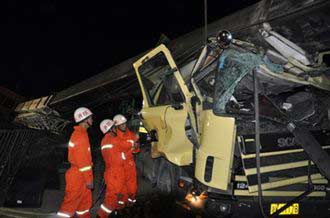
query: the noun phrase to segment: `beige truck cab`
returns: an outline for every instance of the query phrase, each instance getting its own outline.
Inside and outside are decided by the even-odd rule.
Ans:
[[[157,136],[157,141],[152,143],[152,157],[164,156],[169,161],[178,166],[187,166],[193,164],[194,161],[196,179],[202,183],[208,186],[226,191],[230,183],[231,169],[235,139],[235,119],[230,117],[225,117],[215,116],[211,110],[196,109],[201,105],[192,105],[192,98],[196,96],[194,92],[189,91],[186,80],[190,78],[189,71],[183,76],[175,63],[170,52],[164,45],[160,45],[141,58],[133,64],[136,73],[141,87],[143,98],[143,107],[141,111],[141,116],[147,129],[154,132]],[[210,154],[212,154],[212,172],[206,171],[209,160]],[[201,100],[195,104],[202,104]]]

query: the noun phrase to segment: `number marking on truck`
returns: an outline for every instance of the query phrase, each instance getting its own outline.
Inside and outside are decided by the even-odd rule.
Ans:
[[[293,204],[282,212],[281,211],[280,215],[299,215],[299,204],[297,203],[295,203]],[[285,203],[272,203],[270,209],[270,214],[273,214],[282,207],[285,206]]]

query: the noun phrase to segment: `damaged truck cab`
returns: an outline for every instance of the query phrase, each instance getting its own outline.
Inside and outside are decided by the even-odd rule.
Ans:
[[[265,202],[263,206],[268,215],[274,215],[276,211],[282,215],[297,215],[308,210],[315,210],[315,205],[329,205],[329,181],[327,177],[329,169],[325,167],[330,160],[328,155],[330,150],[330,121],[328,116],[330,105],[330,79],[327,73],[329,69],[321,60],[312,67],[302,50],[298,46],[266,28],[269,34],[261,33],[262,37],[275,48],[262,51],[252,44],[235,39],[229,47],[221,48],[214,39],[193,57],[177,66],[170,52],[165,45],[161,45],[149,52],[133,64],[143,94],[143,105],[140,116],[151,138],[151,158],[163,157],[170,163],[168,166],[179,169],[174,180],[186,191],[187,196],[194,195],[194,199],[205,200],[208,195],[205,207],[214,216],[230,215],[237,210],[259,211],[254,197],[258,196],[258,186],[262,191]],[[257,91],[259,97],[260,135],[260,155],[256,155],[255,106],[253,95]],[[257,76],[260,88],[255,90],[253,86],[254,79],[253,72]],[[284,211],[278,211],[289,200],[293,200]],[[315,158],[318,154],[327,159],[323,163]],[[261,166],[256,165],[256,158],[260,158]],[[306,196],[308,201],[298,202]],[[328,206],[322,208],[329,214]],[[192,201],[189,206],[194,206]]]
[[[143,96],[143,107],[140,114],[144,122],[145,127],[154,135],[155,141],[152,142],[152,149],[151,154],[154,158],[163,156],[172,163],[178,166],[187,166],[193,164],[195,168],[195,177],[202,183],[208,186],[223,190],[227,190],[230,183],[231,173],[231,167],[233,160],[233,156],[236,132],[235,119],[231,117],[217,116],[213,113],[212,109],[202,110],[202,99],[198,98],[195,92],[189,91],[185,80],[176,65],[172,57],[170,52],[164,45],[160,45],[133,64],[137,75]],[[148,62],[158,65],[148,65]],[[185,75],[189,78],[188,70]]]

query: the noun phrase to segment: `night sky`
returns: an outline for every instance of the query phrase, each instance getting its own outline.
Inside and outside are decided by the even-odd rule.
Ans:
[[[1,11],[0,62],[1,86],[5,86],[22,95],[29,97],[37,97],[47,95],[61,90],[103,71],[108,68],[155,46],[162,33],[172,39],[189,32],[203,25],[203,0],[125,1],[90,1],[22,0],[2,0],[0,4]],[[228,1],[208,0],[208,15],[209,23],[258,1],[255,0],[234,0]]]

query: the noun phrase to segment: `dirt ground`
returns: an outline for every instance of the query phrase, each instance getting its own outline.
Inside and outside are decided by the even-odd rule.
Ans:
[[[137,202],[133,207],[127,208],[117,213],[112,215],[112,217],[124,218],[128,217],[132,218],[173,217],[188,217],[186,218],[196,217],[196,215],[185,209],[177,203],[174,197],[170,196],[161,195],[159,191],[150,184],[151,183],[140,175],[138,177],[138,191]],[[51,190],[47,189],[44,191],[42,205],[38,208],[0,208],[0,218],[47,218],[56,217],[54,215],[60,206],[61,203],[64,196],[64,189],[65,185],[64,176],[65,170],[63,169],[60,173],[60,190]],[[96,163],[94,173],[95,189],[93,192],[94,206],[91,211],[92,217],[96,217],[96,212],[102,202],[104,193],[100,194],[100,190],[102,187],[102,183],[103,167],[102,163]]]

